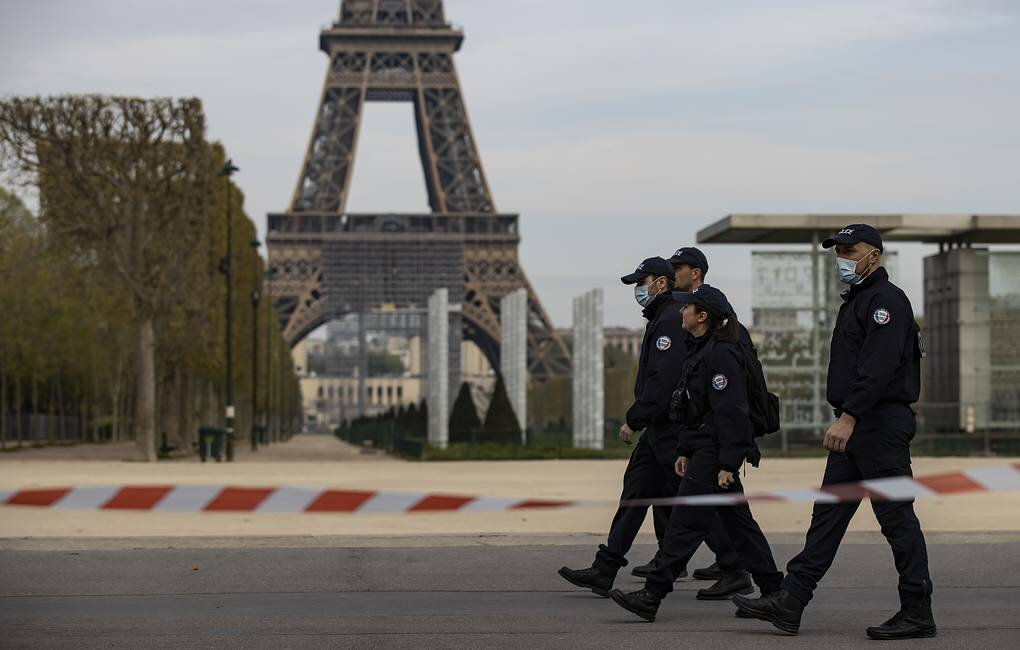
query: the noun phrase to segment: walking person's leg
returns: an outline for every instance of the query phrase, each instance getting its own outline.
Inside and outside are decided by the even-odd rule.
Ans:
[[[646,516],[647,508],[636,507],[632,508],[618,508],[613,518],[606,543],[599,546],[593,563],[589,568],[579,569],[561,568],[558,572],[564,579],[578,587],[590,589],[600,596],[607,597],[619,569],[627,564],[626,556]],[[621,499],[653,498],[660,496],[662,481],[662,471],[651,448],[643,439],[638,439],[624,474]]]

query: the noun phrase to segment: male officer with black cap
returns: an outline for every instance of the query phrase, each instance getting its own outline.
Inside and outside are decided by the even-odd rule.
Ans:
[[[669,260],[674,270],[674,284],[677,291],[689,292],[694,290],[704,282],[709,268],[707,259],[703,252],[695,247],[684,247],[676,250]]]
[[[637,432],[644,430],[633,451],[624,476],[621,499],[650,498],[674,495],[680,482],[673,470],[677,441],[676,432],[668,418],[670,398],[686,358],[688,334],[683,330],[679,304],[672,300],[673,268],[663,257],[652,257],[643,261],[634,272],[621,278],[623,284],[634,285],[634,296],[647,322],[640,353],[635,389],[635,399],[619,432],[619,438],[629,445]],[[646,508],[619,508],[614,517],[606,544],[600,545],[591,568],[575,570],[564,567],[559,570],[560,575],[573,584],[607,598],[619,568],[628,565],[625,558],[645,518]],[[661,543],[669,517],[670,507],[653,507],[656,536]],[[632,570],[633,575],[643,577],[655,569],[653,561]]]
[[[822,486],[879,478],[912,476],[909,444],[915,433],[915,420],[910,405],[918,400],[920,389],[920,343],[911,305],[904,292],[892,283],[881,263],[883,244],[877,229],[865,224],[852,224],[823,242],[823,248],[835,248],[838,279],[851,286],[844,293],[832,336],[826,395],[837,419],[826,431],[822,444],[829,450]],[[757,599],[735,596],[739,616],[762,619],[789,633],[797,633],[802,613],[817,585],[830,566],[849,523],[861,502],[857,500],[843,503],[816,503],[803,551],[789,562],[782,590]],[[925,540],[910,501],[872,502],[872,507],[894,555],[901,609],[883,625],[867,628],[867,635],[874,639],[900,639],[936,636],[936,628],[931,609],[931,588]]]
[[[693,579],[716,581],[713,585],[698,592],[698,599],[726,599],[750,586],[750,576],[741,568],[741,562],[721,522],[717,517],[705,542],[718,558],[710,566],[696,569],[692,573]],[[707,258],[701,250],[695,247],[681,247],[674,252],[669,261],[674,271],[674,286],[677,292],[692,292],[702,285],[709,270]],[[741,325],[741,340],[751,346],[750,336]]]

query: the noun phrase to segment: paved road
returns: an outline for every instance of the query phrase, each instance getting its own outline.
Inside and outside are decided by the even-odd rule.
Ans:
[[[597,538],[526,539],[474,537],[403,540],[332,540],[316,538],[53,540],[0,540],[0,646],[7,648],[176,647],[312,648],[339,647],[650,647],[696,643],[700,648],[857,647],[866,642],[864,627],[882,621],[897,608],[891,553],[873,534],[853,534],[807,612],[800,637],[783,637],[766,623],[736,619],[731,604],[698,602],[692,595],[703,583],[684,580],[661,608],[658,622],[648,625],[606,600],[570,587],[554,573],[558,566],[587,564]],[[975,535],[946,533],[929,535],[939,638],[906,646],[1020,648],[1020,538],[1015,533]],[[775,535],[773,541],[778,561],[785,562],[796,550],[797,535]],[[653,548],[644,544],[633,555],[642,562]],[[628,575],[617,582],[627,588],[639,584]]]

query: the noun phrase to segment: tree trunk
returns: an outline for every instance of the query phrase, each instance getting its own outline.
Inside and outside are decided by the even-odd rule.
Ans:
[[[155,345],[152,318],[142,318],[136,325],[137,370],[135,416],[136,441],[143,460],[154,462],[156,457],[155,386]]]
[[[17,445],[21,448],[23,439],[23,425],[22,412],[23,406],[22,383],[22,378],[19,372],[15,378],[15,404],[14,409],[15,425],[18,435]]]
[[[55,406],[51,406],[51,412],[55,412],[55,421],[58,426],[59,432],[59,442],[63,443],[66,442],[66,415],[62,385],[61,374],[58,372],[56,379],[56,395]],[[53,401],[51,392],[51,405]]]
[[[29,435],[31,441],[34,445],[36,436],[35,434],[38,409],[38,383],[35,368],[33,365],[31,376],[31,412],[29,418]]]
[[[0,448],[5,449],[8,435],[7,428],[7,407],[8,403],[7,396],[7,376],[6,367],[0,369]]]
[[[123,360],[124,355],[122,346],[118,346],[117,364],[113,378],[111,390],[112,411],[111,432],[111,441],[120,441],[122,432],[121,416],[122,408],[122,382]]]

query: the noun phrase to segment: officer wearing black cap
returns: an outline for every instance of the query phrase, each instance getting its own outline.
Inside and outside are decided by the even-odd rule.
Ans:
[[[680,380],[683,416],[678,438],[675,472],[682,480],[677,496],[743,492],[738,471],[754,445],[747,381],[740,341],[742,329],[724,293],[704,283],[693,291],[674,293],[674,300],[685,304],[682,313],[683,326],[692,336],[688,359]],[[656,557],[656,569],[648,576],[644,589],[628,593],[615,588],[609,594],[618,605],[647,620],[653,621],[661,601],[672,589],[676,573],[685,566],[707,535],[715,519],[721,520],[742,561],[763,593],[771,593],[779,589],[783,575],[777,569],[768,543],[746,504],[722,507],[675,505],[672,510],[666,536]],[[748,584],[741,593],[749,593],[754,589]]]
[[[674,270],[674,280],[675,288],[680,291],[691,291],[704,281],[709,269],[707,258],[702,251],[695,247],[684,247],[676,250],[669,260]]]
[[[630,445],[636,432],[644,431],[636,444],[624,475],[621,499],[648,498],[672,496],[680,483],[673,471],[677,433],[668,418],[670,398],[686,357],[688,336],[683,328],[678,304],[672,298],[673,268],[664,258],[652,257],[643,261],[634,272],[621,278],[623,284],[634,285],[634,296],[647,322],[640,353],[633,405],[629,408],[619,434],[621,439]],[[607,597],[619,569],[627,565],[625,558],[645,518],[646,508],[619,508],[614,517],[606,544],[600,545],[591,568],[576,570],[564,567],[559,570],[560,575],[573,584]],[[660,543],[669,517],[670,507],[653,507],[656,533]],[[643,576],[653,569],[650,562],[632,570],[635,575]]]
[[[915,432],[915,417],[910,405],[919,399],[921,350],[911,305],[904,292],[892,283],[881,263],[883,244],[877,229],[865,224],[851,224],[823,242],[823,248],[836,248],[835,273],[850,288],[844,292],[832,336],[826,396],[837,418],[824,434],[823,445],[830,451],[822,482],[823,486],[879,478],[911,476],[910,442]],[[786,632],[797,633],[802,613],[818,583],[830,567],[848,525],[861,501],[815,504],[803,551],[789,562],[782,591],[758,599],[734,598],[740,616],[765,619]],[[931,585],[925,541],[911,501],[872,502],[872,507],[893,553],[899,577],[900,611],[884,624],[866,629],[872,639],[899,639],[936,636],[936,628],[931,609]]]
[[[714,584],[705,589],[699,590],[697,598],[709,600],[725,600],[751,586],[747,572],[742,567],[741,562],[720,521],[716,518],[705,544],[716,554],[716,560],[710,566],[696,569],[692,572],[692,577],[697,580],[713,580]],[[677,249],[669,260],[674,270],[674,286],[677,291],[690,292],[698,288],[704,281],[709,269],[707,258],[701,250],[695,247],[690,246]],[[741,325],[741,339],[746,345],[751,346],[750,336]]]

